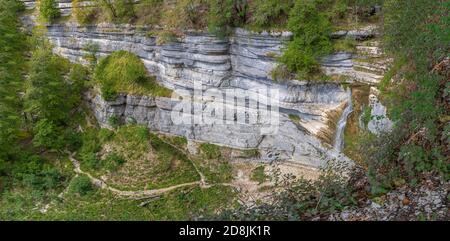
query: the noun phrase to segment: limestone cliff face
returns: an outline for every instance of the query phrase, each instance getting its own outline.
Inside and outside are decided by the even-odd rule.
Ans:
[[[90,93],[88,99],[101,126],[107,126],[109,117],[118,116],[123,121],[131,121],[149,126],[153,130],[171,134],[185,136],[190,139],[243,149],[257,148],[262,151],[264,161],[284,160],[314,167],[323,166],[328,160],[338,158],[348,161],[348,159],[322,143],[317,136],[328,128],[328,113],[339,109],[349,99],[348,92],[338,84],[293,82],[279,84],[272,82],[270,72],[276,65],[273,56],[281,53],[284,42],[291,36],[287,33],[268,34],[270,33],[255,34],[239,29],[230,38],[222,39],[203,33],[191,32],[178,42],[161,45],[156,45],[156,38],[146,35],[145,29],[138,29],[132,26],[103,25],[84,27],[67,24],[48,26],[48,37],[53,42],[56,52],[74,61],[83,62],[83,46],[94,43],[99,46],[99,56],[104,56],[114,51],[125,50],[135,53],[142,59],[150,73],[156,76],[160,83],[182,95],[193,90],[194,82],[200,82],[203,90],[240,90],[255,91],[263,89],[278,90],[279,98],[273,101],[280,107],[281,113],[278,132],[272,135],[262,134],[260,125],[251,125],[244,122],[230,125],[212,125],[174,124],[171,119],[171,111],[177,101],[160,97],[156,98],[123,94],[114,102],[108,102],[102,99],[100,94]],[[288,118],[288,114],[300,116],[300,123],[295,123]],[[249,106],[242,106],[247,114],[259,114],[249,109]],[[236,103],[226,103],[233,106]]]
[[[170,134],[183,136],[195,141],[208,142],[240,149],[261,149],[262,161],[287,161],[316,168],[322,167],[330,160],[338,159],[345,163],[351,163],[349,159],[321,140],[331,140],[336,128],[330,127],[330,123],[335,123],[350,99],[349,92],[337,83],[310,83],[295,81],[279,84],[271,80],[271,72],[276,65],[275,56],[280,55],[285,42],[291,37],[291,33],[252,33],[237,28],[232,36],[224,39],[201,32],[186,32],[185,37],[176,42],[158,46],[156,37],[148,36],[149,29],[127,25],[100,24],[93,26],[80,26],[70,23],[49,25],[47,35],[53,44],[55,52],[75,62],[84,62],[83,57],[86,53],[83,48],[88,44],[97,44],[99,48],[98,57],[105,56],[115,51],[124,50],[134,53],[142,59],[150,74],[154,75],[161,84],[171,89],[180,96],[186,97],[187,93],[192,93],[195,83],[200,83],[201,88],[205,91],[245,90],[251,92],[262,90],[277,90],[279,94],[278,98],[272,100],[279,108],[281,114],[279,118],[278,131],[272,134],[264,133],[262,125],[255,125],[243,122],[229,125],[205,124],[175,124],[170,115],[178,100],[160,97],[139,96],[122,93],[116,101],[106,102],[97,91],[88,92],[86,97],[100,125],[107,128],[110,116],[118,116],[122,122],[129,122],[147,125],[152,130]],[[237,105],[246,115],[261,119],[266,118],[246,104]],[[63,15],[70,15],[70,1],[59,1],[59,8],[68,10]],[[210,100],[196,99],[197,104],[205,106]],[[32,9],[34,1],[27,1],[26,5]],[[289,115],[297,116],[300,120],[292,121]],[[229,121],[234,116],[225,116]],[[235,102],[224,105],[234,106]]]

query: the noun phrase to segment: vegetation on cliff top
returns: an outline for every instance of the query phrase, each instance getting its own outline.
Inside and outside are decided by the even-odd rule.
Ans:
[[[288,45],[284,53],[279,59],[281,65],[273,74],[274,78],[282,80],[286,78],[296,77],[300,79],[310,79],[320,73],[318,59],[325,54],[330,52],[333,48],[330,38],[333,25],[338,26],[347,20],[356,23],[365,19],[368,7],[383,2],[379,0],[347,0],[343,1],[331,0],[284,0],[280,1],[268,0],[261,1],[233,0],[220,1],[216,0],[183,0],[175,1],[153,0],[145,0],[137,4],[127,0],[97,0],[97,6],[81,6],[78,0],[74,3],[74,16],[80,24],[92,23],[96,21],[102,21],[158,25],[163,27],[155,29],[150,33],[158,35],[158,42],[161,43],[173,41],[182,36],[186,30],[196,29],[201,30],[207,29],[212,33],[220,37],[230,34],[232,29],[236,27],[242,27],[254,30],[265,30],[269,29],[288,30],[294,33],[293,39]],[[348,45],[340,44],[339,48],[344,47],[348,49]],[[347,10],[352,7],[352,11]]]

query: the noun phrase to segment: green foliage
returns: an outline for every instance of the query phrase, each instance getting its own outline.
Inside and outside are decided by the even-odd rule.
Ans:
[[[80,162],[84,165],[91,169],[98,169],[100,166],[100,161],[98,157],[97,158],[97,153],[101,150],[102,144],[103,143],[99,137],[98,138],[97,131],[90,129],[89,129],[82,134],[82,145],[79,151],[78,152],[78,157],[80,158]],[[99,135],[99,136],[104,137],[106,136],[103,135]]]
[[[57,18],[60,17],[61,14],[59,10],[56,6],[57,6],[57,1],[55,0],[39,0],[38,5],[40,16],[43,20],[47,22],[51,22]]]
[[[28,86],[25,98],[25,104],[27,113],[34,119],[46,119],[55,123],[55,124],[66,123],[69,117],[69,110],[76,104],[71,101],[67,101],[67,97],[78,94],[80,93],[72,93],[72,88],[64,79],[63,75],[69,71],[68,68],[67,61],[53,54],[50,44],[40,36],[38,36],[39,40],[37,40],[38,44],[32,52],[32,57],[30,61],[30,68],[28,82]]]
[[[331,25],[325,13],[321,11],[318,4],[313,0],[297,0],[289,15],[288,28],[294,35],[293,39],[288,45],[280,59],[280,60],[288,69],[288,70],[297,74],[297,78],[303,79],[317,72],[319,68],[318,57],[331,51],[332,47],[329,37],[331,30]]]
[[[249,4],[247,0],[208,0],[208,31],[220,37],[224,37],[230,33],[230,28],[235,27],[240,27],[244,25],[248,22],[249,14]]]
[[[67,178],[54,166],[48,163],[45,163],[45,161],[42,157],[28,153],[22,153],[22,155],[18,156],[16,162],[11,167],[11,175],[14,179],[16,181],[27,187],[28,187],[34,190],[45,190],[54,189],[61,186]]]
[[[353,188],[348,183],[348,179],[343,175],[337,171],[325,170],[317,180],[293,179],[292,175],[280,177],[278,173],[274,178],[277,184],[277,190],[284,190],[275,193],[274,202],[269,204],[261,204],[253,206],[247,206],[243,205],[236,209],[227,210],[212,219],[222,220],[256,220],[260,221],[287,220],[309,220],[314,217],[326,216],[342,210],[346,207],[356,205],[357,198]],[[257,171],[261,174],[261,168]]]
[[[95,71],[95,77],[98,81],[103,82],[110,81],[114,83],[115,82],[123,81],[129,84],[138,84],[143,82],[146,80],[147,72],[145,67],[142,61],[135,55],[129,52],[125,51],[117,51],[106,57],[101,60],[97,67]]]
[[[290,72],[286,66],[282,64],[278,64],[270,73],[273,81],[281,83],[293,78],[294,77],[292,73]]]
[[[105,168],[110,171],[115,171],[122,165],[127,161],[123,158],[123,157],[116,153],[109,153],[102,161]]]
[[[114,84],[109,81],[104,82],[106,83],[102,83],[101,88],[102,96],[105,100],[109,101],[113,101],[117,99],[118,95],[118,93],[115,89]]]
[[[137,20],[137,25],[151,25],[158,24],[161,20],[161,16],[163,12],[164,8],[163,3],[164,5],[164,0],[143,0],[145,1],[140,1],[135,7],[136,14]]]
[[[20,1],[11,0],[0,0],[0,90],[0,160],[8,161],[9,155],[13,153],[17,147],[16,144],[19,134],[22,120],[20,112],[20,105],[19,92],[22,87],[22,71],[24,60],[22,51],[26,50],[25,37],[21,31],[19,31],[20,24],[18,20],[18,12],[24,8]]]
[[[221,154],[220,147],[216,145],[208,143],[202,143],[200,146],[201,153],[202,152],[205,156],[205,158],[210,159],[217,159],[221,157]]]
[[[96,0],[96,1],[101,7],[103,11],[107,16],[110,21],[117,22],[130,22],[135,16],[134,8],[132,0]]]
[[[345,39],[333,41],[333,47],[334,51],[339,52],[348,52],[352,53],[356,52],[356,41],[352,39],[346,38]]]
[[[265,173],[265,166],[259,166],[252,171],[251,180],[258,182],[260,184],[265,182],[268,178],[268,177]]]
[[[443,138],[447,134],[443,129],[440,117],[449,113],[443,102],[444,91],[448,72],[442,71],[430,71],[433,67],[447,57],[449,50],[448,9],[450,4],[443,1],[428,1],[424,0],[410,1],[386,0],[384,6],[385,12],[384,27],[386,48],[397,58],[392,70],[381,83],[383,101],[387,103],[391,118],[395,120],[396,124],[392,133],[383,135],[368,146],[366,158],[370,168],[370,178],[374,193],[393,187],[395,179],[402,178],[414,183],[423,171],[435,171],[441,173],[445,179],[449,178],[448,171],[450,166],[448,159],[444,158],[447,147]],[[391,77],[395,80],[402,79],[402,81],[391,81]]]
[[[97,64],[98,59],[97,58],[97,54],[100,48],[98,44],[93,42],[88,42],[83,48],[83,50],[85,53],[83,57],[89,64],[91,72],[92,71],[94,71],[95,67]]]
[[[136,94],[156,96],[170,96],[172,92],[168,89],[157,84],[155,77],[149,77],[144,63],[135,55],[129,52],[123,51],[118,51],[100,60],[99,64],[95,67],[94,77],[95,81],[100,84],[103,96],[107,101],[115,100],[119,92],[123,92],[132,94]]]
[[[295,0],[255,0],[250,2],[250,8],[252,13],[251,22],[251,26],[258,28],[266,28],[275,27],[279,28],[285,26],[291,9],[294,6]]]
[[[111,127],[116,128],[120,125],[120,120],[118,116],[117,115],[113,115],[108,118],[108,123]]]
[[[72,14],[80,25],[85,25],[93,23],[96,18],[97,18],[98,12],[98,8],[91,6],[84,6],[81,4],[84,0],[72,0]]]
[[[370,106],[366,106],[363,111],[362,118],[362,122],[363,122],[365,127],[367,127],[368,124],[372,118],[371,111],[372,113],[372,108]]]
[[[91,182],[91,181],[88,177],[84,175],[82,175],[75,177],[71,182],[69,188],[69,192],[77,194],[81,195],[79,196],[84,196],[89,194],[93,192],[94,191],[94,187]]]
[[[154,134],[150,134],[150,142],[153,149],[157,157],[157,165],[152,171],[153,175],[156,177],[154,182],[148,184],[149,188],[154,188],[161,187],[165,185],[179,183],[185,183],[195,181],[199,179],[199,176],[192,164],[190,158],[177,148],[167,143],[160,138]]]
[[[63,142],[62,137],[60,134],[60,131],[56,125],[51,121],[46,119],[41,119],[35,124],[34,131],[35,134],[33,139],[33,143],[35,146],[42,147],[52,150],[61,150],[63,147],[64,140]]]

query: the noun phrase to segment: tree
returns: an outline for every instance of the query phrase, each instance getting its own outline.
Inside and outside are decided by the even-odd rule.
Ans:
[[[9,156],[16,147],[16,143],[21,124],[20,98],[19,95],[22,85],[22,70],[24,61],[23,56],[23,52],[25,49],[25,36],[19,31],[18,12],[23,9],[23,5],[19,2],[14,0],[0,0],[0,159],[7,161]]]
[[[280,60],[288,69],[288,70],[297,74],[297,78],[305,78],[316,72],[319,66],[317,61],[318,57],[331,51],[332,47],[329,37],[331,30],[331,24],[325,12],[319,10],[320,4],[319,6],[315,0],[297,0],[289,15],[288,28],[294,35],[293,40],[288,45],[283,55]]]
[[[54,55],[52,52],[51,45],[41,36],[37,36],[37,47],[33,50],[30,65],[30,69],[28,81],[28,87],[26,92],[25,101],[26,110],[29,115],[35,121],[42,119],[46,119],[56,124],[67,123],[69,111],[72,107],[72,104],[66,99],[71,95],[69,86],[63,77],[68,64],[59,57]]]

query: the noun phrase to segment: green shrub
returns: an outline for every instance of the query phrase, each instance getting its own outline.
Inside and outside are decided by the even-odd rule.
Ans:
[[[280,61],[288,68],[288,70],[297,74],[297,78],[304,79],[318,72],[319,69],[318,58],[324,54],[329,53],[332,49],[331,40],[330,42],[329,36],[331,32],[331,25],[325,13],[320,11],[316,1],[310,0],[297,0],[289,15],[288,28],[294,35],[293,39],[288,45],[284,52],[283,56],[280,57]]]
[[[11,154],[16,151],[17,147],[16,143],[17,142],[23,119],[22,110],[20,110],[22,99],[18,94],[22,89],[24,64],[27,62],[23,53],[26,49],[24,32],[20,30],[19,10],[23,9],[23,5],[20,1],[0,0],[0,77],[0,158],[7,162]]]
[[[229,24],[232,20],[233,16],[233,8],[234,0],[210,0],[209,3],[208,30],[212,33],[220,36],[224,36],[228,31]]]
[[[61,135],[61,131],[59,129],[53,122],[46,119],[43,119],[39,121],[35,124],[34,131],[35,134],[33,139],[33,143],[35,146],[42,147],[53,150],[62,150],[64,146],[64,141]]]
[[[94,187],[89,178],[90,177],[88,177],[84,175],[79,175],[72,180],[69,187],[69,191],[72,193],[75,193],[81,195],[79,196],[84,196],[94,191]]]
[[[101,87],[102,96],[105,100],[109,101],[113,101],[117,99],[119,93],[113,88],[115,88],[112,82],[107,81],[103,83],[102,82]]]
[[[362,115],[362,122],[363,122],[365,127],[367,127],[367,126],[370,121],[372,117],[371,112],[372,112],[372,108],[369,106],[365,106],[367,107],[364,107]]]
[[[116,128],[120,125],[120,120],[118,116],[117,115],[113,115],[108,118],[108,123],[111,127]]]
[[[273,81],[277,82],[282,83],[294,77],[293,75],[285,65],[281,64],[279,64],[272,70],[270,74]]]
[[[85,53],[83,56],[83,57],[89,64],[91,71],[94,71],[97,64],[98,59],[97,58],[97,54],[99,51],[100,47],[97,43],[91,42],[90,42],[85,45],[84,44],[83,50]]]
[[[38,4],[39,8],[40,17],[45,21],[47,22],[51,22],[52,21],[60,16],[60,12],[58,8],[57,7],[56,8],[57,4],[56,0],[39,0]]]
[[[101,166],[101,160],[97,157],[97,153],[91,152],[84,152],[80,154],[82,163],[84,165],[90,169],[92,170],[96,170],[100,168]]]
[[[26,174],[23,175],[22,183],[31,187],[34,189],[39,190],[47,190],[56,188],[60,186],[64,180],[64,178],[62,174],[54,167],[49,165],[43,165],[42,169],[37,172],[30,173]]]
[[[448,159],[445,154],[448,147],[442,140],[447,139],[448,133],[443,128],[443,123],[440,117],[448,115],[447,105],[444,100],[446,95],[445,91],[448,74],[445,70],[432,71],[435,66],[448,56],[449,49],[448,42],[449,31],[447,26],[448,18],[447,14],[450,4],[446,2],[421,0],[413,1],[386,0],[384,7],[384,43],[386,48],[397,60],[392,69],[381,83],[382,99],[388,105],[389,117],[395,121],[395,125],[391,133],[386,133],[366,145],[364,154],[371,171],[369,176],[373,192],[377,193],[391,189],[399,178],[415,184],[423,171],[434,171],[440,173],[444,179],[450,179]]]
[[[103,98],[109,101],[115,100],[120,92],[143,95],[158,96],[171,96],[172,91],[158,84],[155,77],[149,77],[145,66],[138,56],[126,51],[118,51],[100,60],[94,71],[94,80],[101,85],[101,89]]]
[[[95,71],[95,78],[101,82],[110,81],[114,83],[119,82],[125,82],[129,84],[138,84],[146,81],[147,77],[147,72],[145,67],[142,61],[135,55],[129,52],[125,51],[118,51],[113,53],[105,58],[101,60]]]
[[[32,52],[32,56],[29,65],[29,75],[27,81],[26,93],[24,103],[26,112],[35,119],[47,119],[57,125],[69,122],[69,111],[75,106],[74,102],[80,93],[73,90],[74,85],[65,80],[64,76],[68,74],[70,70],[70,62],[52,53],[52,45],[40,34],[31,41],[37,41]]]
[[[260,28],[276,27],[281,28],[285,26],[288,18],[289,13],[292,8],[294,4],[295,0],[255,0],[250,2],[250,9],[252,13],[251,20],[251,24],[253,27]]]
[[[68,150],[73,152],[76,151],[82,147],[82,138],[80,134],[70,129],[68,129],[64,131],[64,142],[66,143],[67,147]]]
[[[103,165],[107,170],[111,171],[115,171],[122,165],[127,161],[121,156],[116,153],[111,153],[107,155],[103,161],[102,159]]]
[[[352,53],[356,52],[356,41],[352,39],[346,38],[344,39],[337,40],[333,42],[333,47],[334,51],[339,52],[348,52]]]
[[[125,23],[129,22],[134,19],[135,15],[133,1],[131,0],[96,0],[110,21],[117,22],[125,22]]]
[[[216,145],[208,143],[203,143],[200,145],[200,149],[207,159],[217,159],[221,157],[221,154],[220,147]]]
[[[114,135],[114,131],[107,129],[103,128],[99,130],[98,134],[98,138],[102,144],[103,143],[104,143],[111,140]]]
[[[136,15],[138,22],[137,20],[137,25],[153,25],[158,24],[161,20],[161,16],[164,9],[164,5],[163,7],[164,1],[162,0],[143,0],[138,3],[135,7]]]
[[[83,2],[83,0],[72,0],[72,13],[75,18],[80,25],[85,25],[94,23],[99,14],[99,10],[97,7],[91,6],[81,6],[83,5],[79,4]]]
[[[251,180],[254,181],[258,182],[260,184],[265,182],[268,178],[268,177],[265,173],[265,168],[264,166],[260,166],[256,168],[252,171],[251,178]]]

